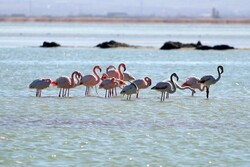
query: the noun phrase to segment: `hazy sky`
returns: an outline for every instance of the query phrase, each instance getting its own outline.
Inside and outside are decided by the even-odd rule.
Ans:
[[[78,15],[80,14],[85,15],[89,14],[94,15],[105,15],[111,12],[123,12],[127,13],[132,16],[145,15],[151,15],[167,17],[182,16],[205,16],[211,14],[212,8],[216,8],[220,13],[221,17],[250,17],[250,0],[0,0],[0,15],[21,14],[38,16],[39,15],[68,16],[66,15]]]

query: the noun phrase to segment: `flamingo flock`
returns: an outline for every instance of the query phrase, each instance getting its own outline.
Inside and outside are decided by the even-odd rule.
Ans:
[[[139,92],[141,89],[145,89],[149,88],[152,84],[151,78],[147,76],[141,79],[137,79],[130,73],[126,71],[126,66],[124,63],[120,63],[117,69],[115,66],[111,65],[106,68],[106,72],[101,75],[102,69],[101,67],[97,65],[93,67],[93,74],[84,75],[78,71],[74,71],[69,78],[69,76],[61,76],[53,81],[49,78],[45,78],[37,79],[30,83],[28,87],[31,89],[36,89],[36,96],[41,97],[42,90],[47,88],[51,85],[59,88],[59,92],[58,97],[69,97],[69,90],[78,86],[82,85],[86,87],[85,92],[85,96],[91,96],[91,88],[95,87],[97,94],[97,87],[105,90],[105,98],[109,98],[113,96],[117,96],[117,88],[123,89],[120,92],[121,95],[127,95],[127,100],[131,100],[131,96],[135,93],[136,98],[139,98]],[[223,66],[217,66],[218,77],[216,78],[211,75],[205,75],[200,78],[194,76],[188,77],[186,81],[180,85],[178,84],[179,76],[175,73],[171,74],[170,79],[165,79],[157,83],[151,87],[151,90],[155,90],[161,92],[160,100],[163,101],[169,98],[169,94],[173,94],[178,90],[176,89],[183,90],[187,89],[192,92],[191,97],[197,92],[194,90],[204,91],[206,88],[206,98],[209,99],[209,90],[210,86],[215,84],[221,79],[221,75],[224,71]]]

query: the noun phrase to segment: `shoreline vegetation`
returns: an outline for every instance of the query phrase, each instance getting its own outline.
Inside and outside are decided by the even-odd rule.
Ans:
[[[250,18],[134,18],[116,17],[112,18],[106,17],[25,17],[19,16],[21,17],[16,16],[18,17],[0,17],[0,22],[72,22],[93,23],[199,23],[220,24],[250,24]]]

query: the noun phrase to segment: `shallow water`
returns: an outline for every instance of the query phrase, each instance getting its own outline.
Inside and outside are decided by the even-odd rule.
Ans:
[[[95,48],[62,48],[48,49],[36,47],[23,46],[18,42],[14,46],[5,46],[0,49],[0,75],[1,79],[0,100],[1,109],[0,114],[0,165],[5,166],[250,166],[249,138],[250,134],[249,113],[250,92],[248,83],[250,64],[250,52],[241,50],[221,51],[195,51],[191,50],[163,51],[152,49],[119,49],[103,50]],[[78,70],[85,74],[92,73],[92,68],[96,65],[100,65],[104,71],[111,64],[116,66],[123,61],[127,66],[127,70],[137,78],[148,76],[152,79],[152,86],[158,82],[169,77],[174,72],[178,73],[181,83],[189,76],[194,75],[200,77],[207,74],[211,74],[217,77],[217,65],[224,65],[224,72],[220,81],[211,87],[209,100],[205,98],[205,92],[197,92],[193,98],[188,90],[178,91],[163,102],[160,102],[160,93],[149,89],[141,90],[139,100],[132,96],[132,101],[127,101],[125,97],[121,96],[109,98],[104,98],[105,90],[98,90],[98,95],[93,88],[91,97],[84,97],[85,88],[81,86],[71,90],[69,98],[58,98],[58,89],[52,86],[42,92],[42,98],[35,98],[35,90],[28,89],[27,85],[35,79],[42,77],[49,77],[53,80],[62,75],[70,75],[74,70]],[[31,43],[32,39],[28,37],[27,42]]]

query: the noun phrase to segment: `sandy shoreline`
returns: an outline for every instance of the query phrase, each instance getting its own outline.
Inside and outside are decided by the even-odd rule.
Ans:
[[[102,23],[202,23],[221,24],[250,24],[250,18],[220,18],[216,19],[212,18],[117,18],[97,17],[0,17],[0,22],[73,22],[88,23],[92,23],[97,22]]]

